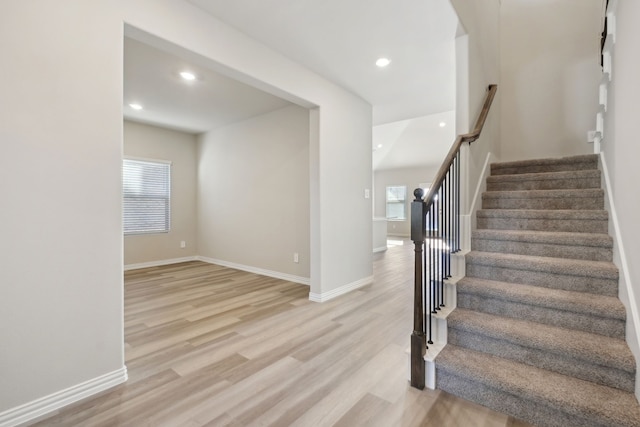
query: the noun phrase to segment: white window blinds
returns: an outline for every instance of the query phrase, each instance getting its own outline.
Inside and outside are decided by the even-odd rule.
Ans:
[[[130,159],[123,159],[123,222],[124,234],[161,233],[170,231],[170,162]]]

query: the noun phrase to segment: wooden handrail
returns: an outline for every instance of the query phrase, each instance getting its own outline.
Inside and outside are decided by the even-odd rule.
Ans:
[[[480,136],[497,90],[497,85],[493,84],[488,86],[487,92],[483,106],[472,132],[470,133],[459,135],[450,149],[444,161],[438,171],[427,193],[424,197],[424,200],[427,204],[426,209],[428,210],[433,202],[433,200],[439,189],[452,163],[461,147],[462,143],[466,142],[471,143],[477,140]]]
[[[414,325],[411,337],[411,385],[422,390],[425,386],[425,372],[424,357],[428,343],[433,345],[432,336],[433,314],[445,307],[445,298],[444,281],[451,277],[451,254],[460,251],[460,147],[465,142],[471,143],[479,138],[497,90],[497,85],[489,85],[483,106],[472,132],[458,136],[437,173],[426,196],[423,199],[423,190],[419,188],[414,191],[415,200],[411,202],[411,238],[415,246],[414,293]],[[427,216],[430,220],[429,239],[427,239]],[[435,197],[440,193],[442,197],[434,207]]]

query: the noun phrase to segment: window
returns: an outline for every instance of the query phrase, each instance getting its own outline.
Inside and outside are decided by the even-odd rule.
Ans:
[[[124,234],[161,233],[170,231],[170,162],[127,159],[123,159],[123,222]]]
[[[386,189],[386,217],[390,220],[406,220],[406,186],[388,186]]]

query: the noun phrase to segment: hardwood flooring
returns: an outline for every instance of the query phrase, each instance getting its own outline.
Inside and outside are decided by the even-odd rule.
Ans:
[[[411,331],[412,263],[412,246],[392,246],[387,252],[374,255],[374,283],[351,293],[321,304],[310,302],[306,286],[199,262],[192,262],[125,272],[125,345],[128,382],[89,400],[73,405],[34,425],[43,426],[381,426],[525,427],[525,423],[439,391],[420,391],[410,387],[407,380],[407,350]]]

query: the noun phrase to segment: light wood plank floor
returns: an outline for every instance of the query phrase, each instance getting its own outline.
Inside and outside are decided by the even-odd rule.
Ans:
[[[125,274],[125,332],[126,362],[129,372],[128,382],[90,400],[76,404],[36,424],[42,426],[396,426],[524,427],[528,424],[438,391],[412,389],[407,382],[407,350],[411,330],[412,248],[408,243],[374,256],[374,284],[322,304],[308,301],[309,287],[198,262],[132,271]]]

